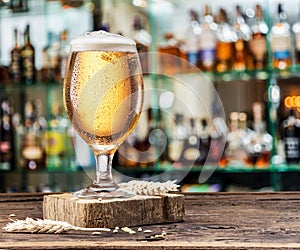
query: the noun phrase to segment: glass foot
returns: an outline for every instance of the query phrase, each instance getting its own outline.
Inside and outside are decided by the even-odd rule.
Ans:
[[[104,199],[123,198],[128,198],[132,197],[136,195],[135,193],[125,189],[117,186],[116,188],[112,189],[106,189],[97,187],[93,187],[89,186],[89,187],[83,189],[75,192],[73,192],[73,196],[80,198],[87,199],[97,199],[99,198]]]

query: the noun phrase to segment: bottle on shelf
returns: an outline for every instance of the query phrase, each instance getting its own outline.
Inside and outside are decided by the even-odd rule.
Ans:
[[[181,114],[175,114],[175,119],[172,125],[171,132],[168,145],[168,158],[171,163],[175,166],[183,166],[182,156],[184,148],[185,141],[187,140],[187,136],[188,136],[186,127],[184,123],[184,116]]]
[[[255,7],[255,21],[253,25],[251,27],[252,33],[252,37],[249,42],[249,47],[251,52],[253,56],[254,64],[254,68],[259,70],[267,67],[267,45],[266,36],[268,32],[269,29],[264,19],[264,14],[261,5],[257,4]]]
[[[48,127],[45,135],[46,163],[48,170],[57,169],[62,169],[64,161],[66,147],[65,149],[65,143],[67,142],[66,133],[66,128],[63,122],[63,116],[62,118],[60,107],[58,103],[53,103],[51,109],[51,116],[48,122]]]
[[[29,101],[25,103],[25,115],[24,128],[24,132],[22,140],[21,155],[20,164],[23,169],[35,170],[42,169],[46,168],[46,159],[44,138],[44,134],[46,127],[46,122],[44,118],[39,115],[38,105],[37,101]]]
[[[251,56],[249,55],[248,48],[248,41],[250,40],[251,36],[251,30],[247,23],[246,22],[242,12],[241,8],[238,4],[236,7],[235,20],[233,25],[236,35],[237,36],[233,36],[234,40],[233,45],[234,43],[234,50],[233,67],[232,65],[233,70],[241,71],[252,68]]]
[[[149,167],[153,166],[158,159],[156,156],[156,135],[154,131],[155,129],[155,123],[152,109],[150,108],[146,111],[142,112],[141,117],[137,126],[135,129],[125,141],[118,149],[114,162],[115,165],[126,167]]]
[[[64,140],[63,144],[64,150],[63,162],[62,163],[65,170],[67,170],[72,171],[77,170],[78,167],[76,161],[75,144],[74,146],[75,137],[74,135],[72,126],[65,112],[62,111],[61,114],[59,121],[59,126],[61,131],[64,131]],[[96,161],[95,160],[92,153],[91,152],[92,158],[92,162]]]
[[[300,21],[298,21],[292,26],[292,28],[295,38],[295,60],[296,64],[300,64]],[[298,11],[299,12],[298,15],[298,20],[299,20],[300,14],[300,7]]]
[[[0,65],[0,86],[2,85],[6,85],[10,83],[9,78],[9,68],[6,66]]]
[[[144,150],[142,146],[143,144],[147,143],[148,137],[147,139],[148,133],[148,112],[144,111],[141,114],[139,121],[137,125],[133,131],[125,141],[120,145],[113,160],[113,164],[117,166],[126,167],[130,167],[147,166],[147,164],[145,163],[140,164],[140,154],[147,154],[142,151]]]
[[[283,8],[282,4],[278,4],[278,21],[272,26],[270,34],[271,40],[272,59],[272,63],[273,67],[280,70],[284,70],[288,68],[291,64],[292,63],[291,54],[291,37],[290,26],[287,21],[287,14],[283,9]]]
[[[229,166],[244,166],[245,162],[245,160],[248,157],[246,149],[244,147],[243,140],[246,134],[247,115],[245,113],[241,112],[242,113],[236,112],[232,112],[230,113],[229,122],[229,132],[227,136],[227,140],[225,152],[226,161]]]
[[[29,10],[28,5],[28,0],[19,0],[17,1],[9,1],[9,7],[12,11],[13,12],[15,13],[20,12],[27,12]]]
[[[203,118],[200,122],[201,122],[201,126],[200,141],[199,149],[200,151],[200,155],[198,159],[197,160],[197,164],[203,165],[206,161],[210,150],[211,144],[211,138],[212,140],[211,134],[210,127],[208,123],[207,119]]]
[[[133,33],[131,36],[134,40],[136,43],[137,50],[140,56],[140,59],[143,72],[148,73],[149,71],[149,61],[148,63],[149,58],[147,54],[148,51],[149,53],[149,49],[152,39],[152,38],[149,32],[143,26],[141,18],[137,16],[135,16],[133,20]]]
[[[272,143],[273,139],[271,135],[266,132],[266,124],[263,118],[263,104],[260,102],[254,102],[252,105],[253,118],[252,129],[249,129],[244,141],[247,149],[248,155],[247,163],[254,166],[261,167],[268,167],[270,162],[270,158],[272,147]]]
[[[286,162],[289,164],[298,164],[300,160],[300,125],[298,120],[296,116],[296,113],[294,109],[291,109],[287,118],[283,123],[281,128],[282,132],[281,133],[283,136],[283,140],[285,155]]]
[[[30,28],[29,23],[26,27],[24,34],[24,45],[21,50],[21,64],[22,78],[22,82],[25,84],[32,84],[34,83],[36,79],[35,60],[35,50],[30,40]]]
[[[155,123],[154,116],[152,108],[147,109],[147,119],[146,132],[147,133],[142,136],[138,136],[136,137],[135,146],[138,152],[138,163],[141,167],[145,167],[152,166],[154,165],[157,159],[156,156],[156,147],[155,143],[157,143],[155,135],[153,132],[155,128]]]
[[[173,34],[168,32],[168,33],[164,34],[164,38],[163,40],[158,47],[158,52],[161,53],[159,63],[160,61],[160,72],[162,72],[165,74],[174,74],[180,72],[184,67],[181,62],[182,55],[181,53],[179,41],[175,38]]]
[[[21,159],[21,155],[22,141],[24,134],[24,128],[22,120],[21,114],[17,112],[14,112],[12,119],[15,132],[15,141],[14,139],[15,145],[15,158],[16,168],[18,168],[20,163],[19,160]]]
[[[160,164],[165,164],[169,162],[168,153],[168,139],[167,132],[165,128],[164,120],[163,116],[162,111],[161,109],[153,109],[153,112],[155,112],[154,116],[157,121],[156,124],[155,129],[152,130],[150,138],[150,142],[155,146],[155,159],[157,159],[158,160]]]
[[[212,166],[226,167],[227,163],[227,160],[226,160],[224,148],[226,143],[226,137],[228,130],[228,128],[226,122],[223,117],[217,116],[215,116],[211,121],[210,129],[209,134],[209,138],[208,143],[207,143],[205,148],[208,148],[208,153],[207,157],[206,162]]]
[[[190,10],[189,12],[190,18],[190,22],[189,27],[187,31],[187,35],[185,47],[187,60],[190,63],[196,66],[197,66],[198,61],[199,45],[199,39],[201,32],[201,26],[200,26],[198,14],[194,10]]]
[[[5,98],[5,99],[1,100],[0,107],[0,162],[0,171],[10,171],[14,169],[15,167],[15,133],[12,121],[12,108],[11,108],[9,100]]]
[[[165,164],[168,160],[168,140],[164,126],[162,116],[160,109],[149,108],[147,112],[143,112],[141,116],[142,116],[137,127],[119,148],[116,157],[115,161],[115,165],[127,167],[148,167],[152,166],[156,163]]]
[[[50,63],[47,51],[47,48],[43,48],[42,53],[42,66],[38,76],[38,80],[44,83],[45,83],[49,82],[51,78]]]
[[[60,35],[60,43],[59,60],[59,64],[60,70],[59,79],[58,79],[60,82],[64,80],[67,64],[70,47],[69,45],[68,34],[68,29],[67,31],[66,29],[62,31]]]
[[[251,148],[252,144],[251,143],[251,137],[252,131],[248,126],[248,115],[244,112],[240,112],[239,115],[239,132],[238,132],[241,143],[241,151],[240,151],[242,156],[240,159],[244,166],[253,166],[253,164],[248,162],[249,154],[250,150],[248,149]]]
[[[47,32],[47,44],[42,50],[42,65],[40,73],[37,78],[38,78],[39,81],[46,83],[53,81],[53,73],[51,69],[51,59],[49,53],[50,48],[53,41],[53,32]]]
[[[199,164],[200,152],[200,139],[198,130],[195,122],[195,118],[191,118],[189,119],[190,125],[187,134],[186,140],[184,141],[184,145],[183,150],[181,156],[181,161],[184,166],[189,167],[187,166],[192,166],[195,164]]]
[[[136,130],[134,130],[125,141],[121,144],[116,153],[115,157],[113,159],[113,166],[130,167],[136,167],[138,166],[139,158],[139,153],[135,147],[136,143]]]
[[[14,46],[12,50],[10,52],[11,57],[11,61],[9,69],[10,75],[10,79],[15,83],[20,83],[21,81],[21,49],[19,45],[19,38],[18,31],[15,27],[14,32]]]
[[[59,35],[57,34],[52,33],[50,34],[51,40],[49,41],[51,41],[47,49],[47,53],[49,58],[50,65],[49,63],[50,69],[50,81],[53,82],[57,82],[59,81],[61,77],[60,64],[60,46]]]
[[[199,68],[205,71],[213,71],[215,63],[216,57],[216,41],[217,43],[216,35],[217,25],[215,22],[210,10],[210,7],[206,4],[205,6],[203,19],[201,23],[201,32],[199,38],[199,53],[198,64]]]
[[[216,58],[215,71],[218,72],[224,72],[228,71],[232,69],[232,64],[233,44],[232,46],[233,41],[237,39],[237,36],[233,29],[228,22],[228,18],[227,13],[224,8],[220,8],[218,16],[217,15],[218,20],[217,37],[216,54]]]

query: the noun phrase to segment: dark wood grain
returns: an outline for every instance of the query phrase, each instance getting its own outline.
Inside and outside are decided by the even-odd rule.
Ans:
[[[27,217],[42,218],[42,206],[43,194],[0,194],[0,249],[128,249],[245,249],[300,249],[300,192],[291,193],[212,193],[186,194],[185,201],[186,216],[184,222],[167,224],[143,226],[143,229],[150,229],[156,233],[166,230],[167,234],[165,240],[144,242],[146,234],[141,232],[131,235],[124,232],[114,233],[103,233],[99,235],[93,235],[89,232],[80,232],[74,231],[59,235],[39,234],[7,233],[1,228],[9,222],[7,215],[14,213],[20,220]]]

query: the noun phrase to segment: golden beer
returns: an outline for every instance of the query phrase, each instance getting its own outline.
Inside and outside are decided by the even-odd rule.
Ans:
[[[140,71],[135,71],[139,64],[137,53],[129,52],[107,51],[73,51],[70,57],[69,68],[65,77],[65,90],[64,94],[66,110],[69,118],[74,127],[81,137],[90,145],[100,145],[105,148],[112,146],[121,144],[128,136],[136,124],[140,114],[142,100],[140,92],[143,87],[143,79]]]

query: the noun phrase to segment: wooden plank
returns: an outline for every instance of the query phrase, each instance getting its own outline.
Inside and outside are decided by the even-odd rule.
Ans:
[[[137,195],[133,197],[125,199],[106,199],[99,201],[96,199],[78,199],[74,197],[69,193],[64,194],[48,195],[44,196],[43,211],[43,215],[45,219],[50,219],[54,220],[65,221],[73,225],[81,227],[104,227],[108,228],[156,224],[184,221],[184,196],[179,194],[169,194],[158,196],[145,196]]]
[[[231,249],[266,249],[270,250],[277,249],[300,249],[300,192],[284,192],[280,193],[207,193],[185,194],[185,222],[141,226],[143,230],[148,229],[154,231],[166,231],[167,235],[165,240],[142,242],[147,234],[137,231],[137,227],[132,227],[137,233],[133,235],[120,231],[115,234],[111,232],[94,235],[90,232],[81,232],[71,231],[67,233],[58,235],[5,233],[2,228],[9,222],[7,216],[11,213],[15,213],[19,219],[28,217],[37,218],[42,218],[42,206],[43,194],[23,198],[12,194],[0,195],[0,249],[122,249],[141,249],[145,250],[152,249]]]
[[[261,249],[266,250],[278,250],[289,249],[287,250],[299,249],[300,245],[293,243],[281,243],[277,244],[267,243],[261,242],[259,245],[251,242],[238,243],[235,245],[229,243],[223,242],[215,242],[213,245],[212,242],[206,241],[201,242],[201,246],[196,245],[192,242],[188,240],[184,241],[145,242],[137,241],[121,241],[117,247],[115,242],[100,242],[96,240],[87,242],[85,240],[72,242],[61,241],[57,241],[53,242],[49,247],[49,241],[37,242],[22,242],[12,243],[8,242],[0,245],[3,247],[11,249],[79,249],[96,249],[94,250],[103,249],[110,249],[119,250],[123,249],[132,250],[147,250],[145,249],[158,250],[175,249],[180,250],[184,249],[189,250],[244,250],[253,249],[257,250]]]

